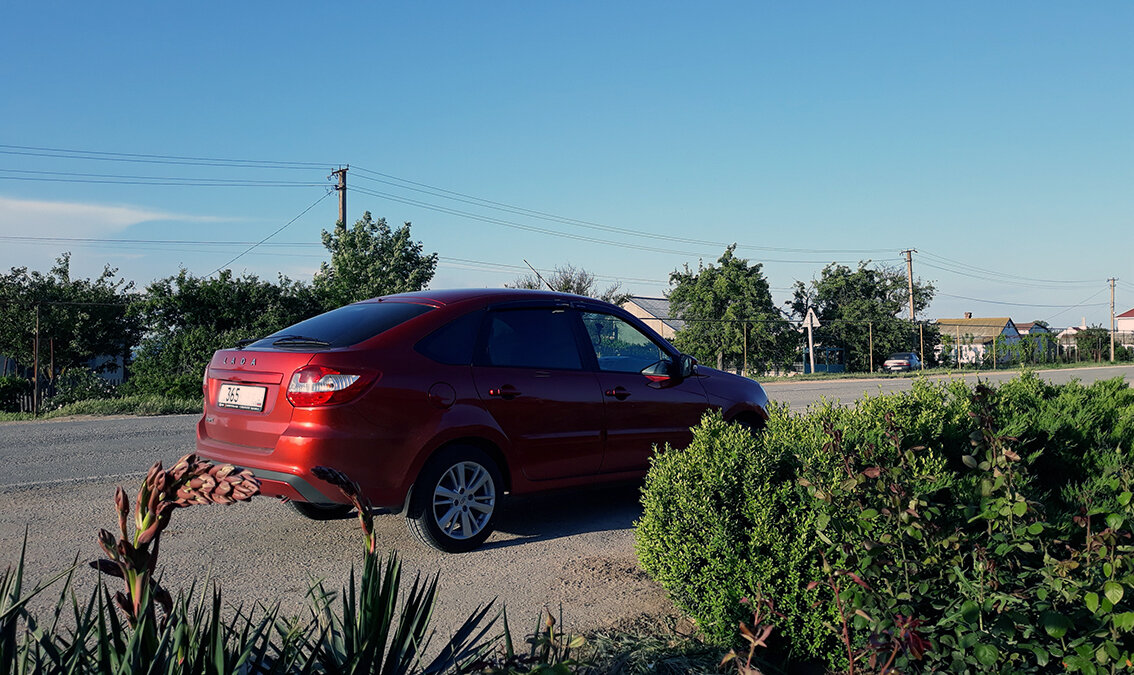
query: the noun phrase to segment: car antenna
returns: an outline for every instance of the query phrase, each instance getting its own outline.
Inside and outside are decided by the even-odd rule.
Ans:
[[[547,286],[549,290],[554,291],[556,290],[540,274],[525,258],[523,261],[536,275],[539,280],[543,282]]]

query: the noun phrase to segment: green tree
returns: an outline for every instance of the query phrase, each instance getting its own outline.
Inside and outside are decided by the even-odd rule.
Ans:
[[[921,333],[905,318],[899,318],[908,308],[908,282],[904,270],[885,266],[871,266],[870,261],[862,261],[856,270],[834,262],[824,268],[819,279],[807,283],[796,281],[790,306],[794,316],[803,319],[809,308],[813,308],[821,324],[814,334],[815,343],[844,349],[848,370],[865,371],[870,369],[871,331],[873,335],[873,362],[877,368],[890,353],[901,351],[921,352]],[[919,280],[914,281],[914,304],[916,312],[924,311],[932,299],[935,290],[933,285]],[[937,340],[937,329],[927,325],[924,329],[926,353],[921,358],[929,363]]]
[[[423,245],[411,239],[410,222],[395,230],[391,230],[384,218],[373,219],[370,212],[366,212],[350,229],[340,220],[332,231],[322,231],[322,242],[331,254],[331,262],[322,264],[314,279],[315,290],[327,310],[374,297],[396,293],[418,291],[426,287],[434,275],[437,263],[437,253],[423,254]]]
[[[541,278],[533,274],[517,278],[509,287],[523,289],[539,289],[549,285],[551,290],[594,298],[617,305],[623,304],[631,295],[621,292],[621,283],[615,283],[600,292],[596,284],[595,275],[582,268],[577,268],[569,263],[562,266],[556,266],[551,273]]]
[[[716,266],[699,265],[695,272],[686,265],[683,270],[671,272],[669,297],[671,314],[686,323],[675,336],[674,343],[681,350],[708,364],[726,368],[743,368],[746,344],[748,369],[762,372],[790,361],[787,350],[793,336],[783,315],[775,306],[760,263],[753,264],[734,255],[735,244],[726,249]]]
[[[1078,331],[1075,335],[1075,342],[1079,353],[1094,361],[1099,362],[1109,359],[1110,337],[1109,329],[1096,325]]]
[[[98,356],[126,356],[131,345],[135,344],[141,332],[140,325],[125,311],[132,298],[133,283],[119,278],[117,269],[106,265],[98,278],[77,280],[70,275],[70,253],[63,253],[49,272],[30,271],[25,267],[12,268],[10,272],[0,276],[0,352],[27,367],[32,366],[37,309],[39,317],[40,365],[45,373],[53,355],[56,372],[78,365]]]
[[[128,390],[144,393],[166,393],[188,397],[199,395],[203,370],[215,350],[232,346],[241,339],[262,337],[320,312],[321,306],[310,286],[281,275],[275,284],[252,275],[235,278],[230,270],[224,270],[215,278],[195,277],[183,269],[177,275],[155,281],[148,286],[144,298],[132,308],[132,314],[146,326],[148,331],[139,345]]]

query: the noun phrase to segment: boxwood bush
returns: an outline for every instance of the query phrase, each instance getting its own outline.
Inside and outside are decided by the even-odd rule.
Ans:
[[[797,661],[818,661],[831,670],[845,670],[851,661],[896,666],[903,672],[1045,672],[1052,667],[1087,672],[1123,665],[1134,656],[1134,548],[1130,523],[1134,513],[1134,392],[1122,380],[1055,386],[1028,373],[998,388],[918,381],[910,392],[864,398],[851,407],[819,405],[800,415],[774,407],[767,431],[754,437],[710,414],[700,423],[690,449],[656,455],[643,491],[644,510],[636,531],[639,561],[714,642],[736,643],[738,622],[752,617],[742,598],[770,599],[780,613],[771,645]]]

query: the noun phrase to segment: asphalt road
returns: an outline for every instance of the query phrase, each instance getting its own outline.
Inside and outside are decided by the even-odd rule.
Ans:
[[[620,486],[506,500],[497,531],[482,550],[451,556],[426,548],[411,537],[401,516],[379,516],[375,527],[383,547],[400,553],[407,575],[440,573],[442,591],[435,624],[444,632],[484,602],[506,602],[514,629],[530,631],[541,608],[562,609],[569,631],[616,625],[640,615],[672,611],[664,593],[637,568],[633,545],[632,523],[640,514],[637,486]],[[82,562],[100,556],[95,536],[100,528],[115,529],[114,486],[123,485],[132,496],[150,463],[160,460],[168,464],[193,449],[196,415],[0,423],[0,565],[15,564],[26,527],[28,583],[66,567],[77,557]],[[362,541],[355,519],[316,523],[302,518],[285,505],[263,497],[245,505],[193,507],[176,512],[160,547],[164,584],[172,590],[187,588],[191,580],[209,577],[220,582],[228,602],[247,606],[258,601],[279,602],[286,613],[306,613],[305,591],[318,580],[337,591],[361,557]],[[774,383],[767,387],[770,397],[800,410],[822,399],[850,402],[867,393],[891,392],[912,386],[908,378]],[[1085,382],[1121,376],[1134,383],[1134,366],[1047,371],[1042,376],[1057,383],[1077,378]],[[84,565],[75,578],[79,597],[85,599],[97,576]],[[981,379],[1004,380],[1013,373],[984,374]]]

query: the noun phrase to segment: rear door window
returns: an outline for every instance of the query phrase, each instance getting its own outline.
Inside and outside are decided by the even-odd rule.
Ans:
[[[437,362],[448,365],[471,365],[484,311],[478,310],[457,318],[434,331],[418,342],[415,348],[418,352]]]
[[[248,348],[302,349],[347,347],[368,339],[433,309],[425,305],[397,302],[374,302],[348,305],[300,322],[266,337],[252,344]]]
[[[556,308],[495,311],[491,312],[483,357],[484,365],[502,367],[581,370],[583,367],[574,327],[575,316],[568,310]]]

